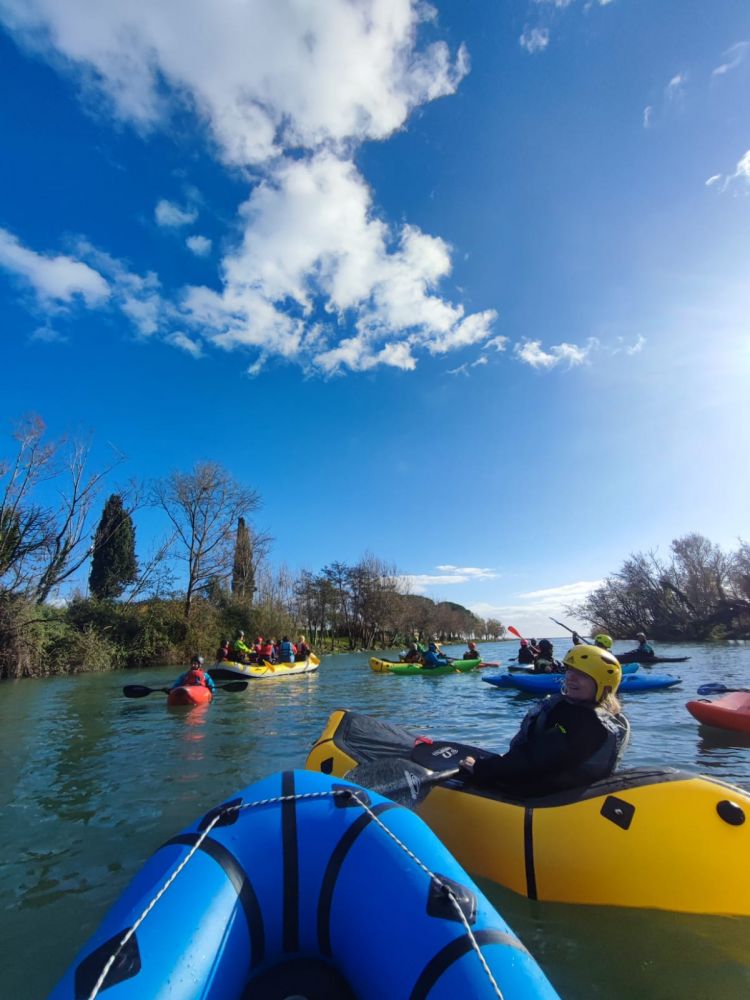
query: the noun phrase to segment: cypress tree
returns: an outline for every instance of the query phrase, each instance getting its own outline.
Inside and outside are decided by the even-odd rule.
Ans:
[[[253,548],[251,535],[244,518],[240,516],[238,520],[231,588],[233,594],[240,598],[248,598],[251,602],[255,591],[255,576],[253,564]]]
[[[114,493],[106,502],[95,536],[91,571],[89,579],[89,588],[92,595],[100,599],[110,599],[118,597],[128,585],[134,582],[137,576],[137,565],[135,553],[135,529],[129,513],[123,509],[122,497]]]

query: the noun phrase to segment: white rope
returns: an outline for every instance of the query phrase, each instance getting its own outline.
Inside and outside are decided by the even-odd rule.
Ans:
[[[434,873],[383,823],[375,812],[366,804],[360,801],[360,805],[370,817],[409,857],[424,872],[435,882],[448,897],[465,929],[473,949],[476,953],[496,995],[500,1000],[504,1000],[502,992],[489,967],[468,921],[452,888],[444,882]]]
[[[135,934],[146,918],[200,848],[212,830],[225,816],[251,808],[292,801],[293,802],[331,797],[344,797],[353,799],[421,870],[446,893],[466,931],[472,945],[498,999],[504,1000],[503,995],[488,965],[467,919],[453,890],[434,873],[386,826],[375,812],[356,793],[357,789],[353,787],[333,789],[321,792],[298,793],[267,798],[220,809],[203,830],[190,850],[123,937],[105,965],[87,1000],[96,1000],[109,972],[126,944]]]
[[[123,937],[105,965],[87,1000],[93,1000],[97,997],[110,970],[124,947],[137,931],[145,919],[198,850],[215,825],[226,815],[249,808],[288,801],[294,801],[328,797],[342,792],[327,791],[315,793],[303,793],[292,795],[278,796],[220,809],[200,835],[191,849]]]

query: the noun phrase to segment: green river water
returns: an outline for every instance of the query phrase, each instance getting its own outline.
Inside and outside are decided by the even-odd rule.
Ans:
[[[3,956],[1,996],[21,1000],[44,997],[109,907],[150,853],[179,829],[239,788],[276,770],[301,766],[333,708],[350,708],[416,728],[430,734],[503,750],[531,701],[480,682],[481,673],[432,678],[400,678],[371,672],[366,653],[323,657],[319,673],[275,682],[252,682],[244,694],[219,693],[211,707],[192,711],[166,709],[163,693],[132,701],[120,694],[123,683],[164,684],[176,671],[134,672],[3,683],[0,687],[0,810],[3,849],[0,864],[0,938]],[[482,888],[537,958],[564,1000],[638,998],[709,1000],[750,996],[750,919],[690,916],[654,911],[537,903],[483,882]],[[750,738],[700,728],[683,707],[701,682],[712,681],[750,687],[750,645],[660,646],[664,655],[690,655],[690,662],[671,667],[684,681],[679,688],[623,698],[634,733],[624,766],[664,764],[702,772],[750,788]],[[505,663],[518,647],[508,642],[482,646],[483,658]],[[628,859],[590,858],[606,877],[607,864],[628,864]],[[586,844],[570,844],[570,851],[586,852]],[[669,664],[653,668],[653,673],[667,673]]]

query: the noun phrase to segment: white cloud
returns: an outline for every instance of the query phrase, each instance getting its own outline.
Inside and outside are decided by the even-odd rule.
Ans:
[[[420,348],[437,355],[487,339],[496,316],[492,310],[465,316],[463,307],[449,302],[437,294],[437,285],[451,272],[450,252],[445,242],[408,225],[393,233],[373,212],[370,190],[352,162],[325,151],[309,159],[280,160],[251,194],[239,213],[245,227],[242,243],[222,260],[222,292],[202,287],[187,288],[183,302],[185,321],[200,327],[202,334],[228,350],[240,345],[287,357],[302,356],[328,374],[346,368],[357,372],[384,365],[408,370],[415,367],[414,351]],[[315,306],[321,303],[331,319],[325,326],[308,322]],[[353,335],[346,323],[353,321],[356,331]]]
[[[195,358],[198,359],[203,356],[203,352],[201,346],[198,342],[181,332],[173,332],[167,337],[167,341],[176,347],[188,353]]]
[[[531,28],[525,27],[522,34],[519,39],[519,44],[531,54],[537,53],[545,50],[549,43],[549,31],[545,28]]]
[[[486,349],[493,348],[495,351],[500,352],[505,351],[508,343],[508,338],[504,336],[496,336],[486,341],[483,346]]]
[[[653,108],[650,104],[644,108],[643,115],[643,127],[648,130],[652,124],[653,112]]]
[[[721,64],[712,70],[712,76],[723,76],[740,66],[747,54],[750,43],[746,41],[742,41],[735,44],[723,53],[725,61]]]
[[[186,241],[186,245],[191,252],[197,256],[202,257],[208,256],[212,249],[212,240],[202,235],[195,235],[187,237]]]
[[[30,340],[45,343],[62,343],[67,342],[67,337],[52,327],[47,322],[43,325],[35,329],[30,336]]]
[[[468,567],[459,567],[448,564],[434,567],[441,573],[435,574],[411,574],[403,575],[399,579],[405,591],[416,594],[423,594],[428,590],[445,586],[455,586],[481,580],[497,579],[498,574],[490,568]]]
[[[521,361],[533,367],[538,368],[550,369],[560,364],[566,364],[569,368],[585,362],[596,343],[593,339],[589,339],[588,345],[583,347],[565,342],[551,347],[547,351],[542,348],[541,341],[528,339],[514,345],[514,354]]]
[[[737,181],[745,184],[750,183],[750,148],[743,155],[737,163],[733,174],[724,177],[720,174],[713,175],[705,181],[706,186],[713,186],[719,183],[723,179],[720,190],[724,193],[730,185]]]
[[[534,0],[535,3],[542,5],[552,5],[557,8],[565,8],[571,4],[575,0]]]
[[[687,73],[678,73],[671,78],[665,89],[665,97],[668,102],[675,101],[682,97],[687,79]]]
[[[100,273],[81,261],[69,256],[41,254],[22,245],[16,236],[4,229],[0,229],[0,266],[31,285],[40,302],[48,307],[70,302],[77,297],[81,298],[88,307],[92,308],[103,304],[110,296],[110,287]]]
[[[586,623],[572,617],[564,608],[580,603],[595,589],[603,584],[603,579],[593,581],[582,581],[525,593],[516,594],[507,603],[491,602],[470,603],[470,609],[483,618],[493,617],[499,619],[507,625],[511,624],[527,637],[560,634],[560,628],[550,621],[550,616],[566,622],[571,627],[578,628],[585,634]]]
[[[79,253],[109,279],[111,291],[111,305],[119,309],[130,321],[141,336],[150,336],[156,333],[165,325],[166,318],[173,310],[162,297],[160,281],[153,271],[140,275],[131,271],[124,262],[97,248],[85,240],[80,240],[77,245]]]
[[[161,199],[157,204],[155,208],[155,221],[160,227],[177,228],[191,224],[197,219],[198,214],[197,210],[191,209],[184,209],[176,204],[165,199]]]
[[[646,339],[643,335],[639,335],[635,343],[624,348],[625,353],[632,356],[638,353],[641,353],[646,343]]]
[[[236,165],[259,164],[275,158],[283,148],[304,147],[310,149],[351,139],[384,139],[402,125],[414,107],[454,91],[468,69],[468,59],[462,47],[453,61],[446,43],[437,41],[418,48],[417,37],[420,22],[435,18],[430,5],[404,0],[327,0],[323,3],[287,0],[271,3],[258,0],[118,0],[95,4],[84,0],[4,0],[1,15],[6,25],[29,46],[49,57],[63,56],[68,67],[77,71],[83,86],[105,96],[111,112],[145,131],[164,123],[174,109],[192,108],[203,119],[225,162]]]

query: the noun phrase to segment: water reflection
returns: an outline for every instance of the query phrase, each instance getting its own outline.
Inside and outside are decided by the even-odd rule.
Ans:
[[[43,996],[107,909],[150,853],[193,819],[240,788],[276,770],[300,766],[331,712],[340,707],[375,715],[419,732],[503,750],[533,701],[483,684],[480,673],[409,679],[371,672],[365,652],[325,658],[316,674],[250,684],[244,693],[218,691],[212,705],[168,711],[161,693],[133,701],[121,696],[124,681],[156,686],[174,679],[172,669],[131,676],[98,675],[3,684],[0,700],[0,816],[5,844],[0,866],[0,937],[5,949],[3,996]],[[536,954],[564,997],[617,999],[641,994],[646,998],[750,996],[745,957],[749,921],[688,918],[675,914],[534,903],[492,886],[489,896]],[[668,653],[693,657],[680,667],[682,689],[630,697],[624,703],[634,731],[624,766],[669,765],[701,771],[750,787],[750,741],[739,735],[698,726],[683,707],[701,683],[713,681],[741,687],[750,665],[750,647],[694,646],[669,648]],[[505,664],[517,645],[509,643],[483,646],[483,658]],[[45,963],[34,962],[40,936],[45,940]],[[448,654],[462,655],[464,646],[447,647]]]

